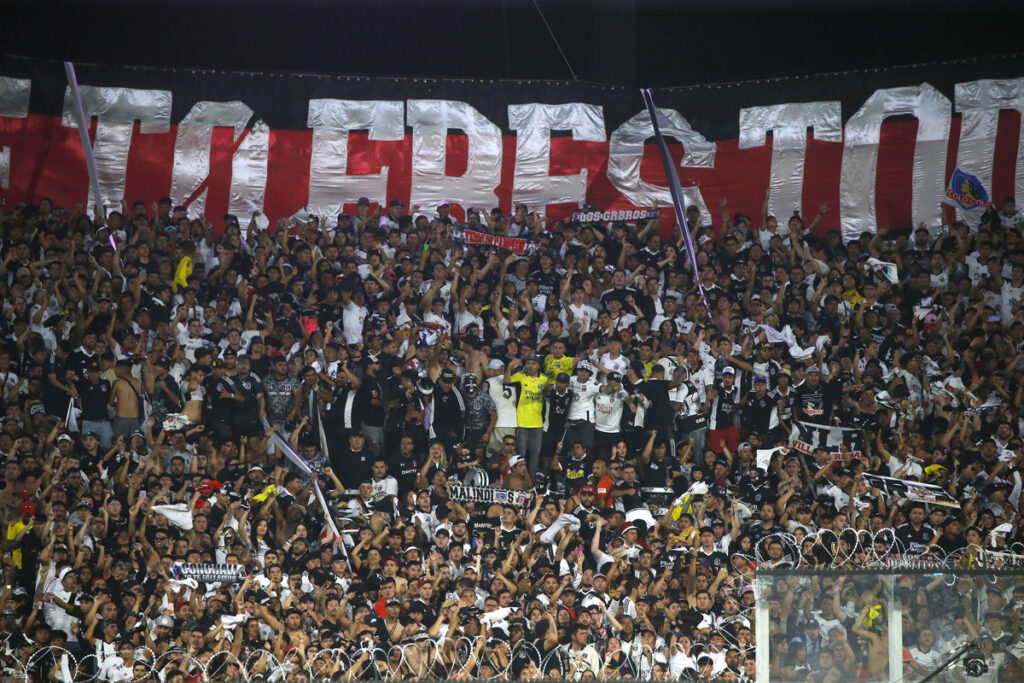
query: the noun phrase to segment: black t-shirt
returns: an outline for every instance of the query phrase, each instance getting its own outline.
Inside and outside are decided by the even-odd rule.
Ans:
[[[618,479],[612,487],[618,490],[624,490],[633,489],[634,493],[624,494],[618,498],[622,503],[625,511],[633,510],[640,507],[645,504],[640,491],[640,481],[635,481],[631,484],[627,483],[624,479]],[[671,457],[667,455],[666,460]]]
[[[588,480],[591,470],[591,466],[587,458],[580,460],[570,458],[565,462],[563,472],[566,488],[575,491],[584,485]]]
[[[570,405],[573,395],[571,391],[567,391],[563,396],[556,391],[552,391],[545,399],[545,421],[548,425],[548,432],[561,434],[564,430],[566,423]]]
[[[645,427],[652,428],[669,424],[672,419],[672,412],[669,397],[669,388],[670,382],[666,380],[648,380],[637,384],[637,390],[652,402],[645,412]]]
[[[697,560],[698,564],[706,568],[710,568],[715,575],[722,567],[727,566],[728,558],[725,553],[715,550],[710,553],[706,553],[703,548],[699,548],[697,554]]]
[[[167,394],[159,384],[154,384],[153,390],[149,396],[150,402],[154,404],[160,404],[164,414],[169,413],[176,413],[181,406],[181,389],[171,376],[167,375],[164,379],[164,383],[167,387],[180,400],[176,401],[169,396]]]
[[[537,270],[530,275],[531,281],[536,282],[538,286],[539,293],[548,296],[558,293],[559,284],[561,279],[557,272],[553,270],[547,273],[541,270]]]
[[[66,369],[72,372],[77,377],[83,380],[86,378],[86,367],[91,361],[99,359],[95,354],[90,355],[86,354],[80,349],[76,349],[69,356],[66,362]]]
[[[66,360],[59,357],[54,354],[48,357],[44,363],[43,368],[43,377],[45,378],[43,396],[47,403],[51,403],[55,401],[60,400],[67,402],[68,397],[63,391],[52,384],[49,380],[49,375],[53,374],[60,383],[66,384],[66,371],[67,367]]]
[[[796,399],[796,420],[801,421],[822,424],[828,424],[832,415],[833,403],[832,394],[829,388],[820,380],[817,385],[813,386],[805,382],[795,389]]]
[[[623,287],[625,288],[619,289],[613,288],[605,292],[600,298],[602,305],[607,306],[607,303],[613,299],[618,300],[621,304],[625,305],[626,301],[629,296],[635,296],[635,290]]]
[[[338,478],[347,489],[356,489],[362,481],[370,476],[373,454],[365,446],[360,452],[353,452],[347,444],[342,447],[332,449],[330,457],[332,468]]]
[[[761,398],[752,390],[747,396],[747,401],[742,411],[743,423],[744,428],[763,436],[769,429],[772,411],[776,407],[776,402],[767,391]]]
[[[232,383],[235,387],[235,393],[244,396],[244,400],[240,403],[236,402],[234,409],[236,415],[240,415],[252,419],[258,419],[258,414],[259,406],[258,397],[264,394],[264,389],[263,384],[260,378],[251,373],[246,376],[235,375],[232,379]]]
[[[667,453],[661,461],[652,457],[648,463],[640,468],[638,473],[642,479],[644,485],[650,487],[665,487],[669,484],[672,471],[678,470],[676,459]]]
[[[211,421],[222,422],[230,421],[236,402],[229,396],[221,396],[222,391],[228,394],[236,393],[235,388],[227,377],[219,378],[212,374],[204,378],[203,385],[205,390],[204,405],[204,418]]]
[[[922,524],[920,528],[915,530],[908,522],[896,528],[895,532],[897,539],[903,544],[905,553],[923,553],[929,543],[935,535],[934,529],[926,523]]]
[[[396,453],[389,458],[389,471],[398,483],[399,497],[404,500],[406,493],[414,488],[416,479],[421,468],[422,460],[414,454],[409,458],[405,458]]]
[[[108,380],[100,379],[95,385],[84,378],[77,385],[77,390],[81,399],[82,419],[92,421],[105,421],[109,419],[107,409],[111,388]]]
[[[376,427],[383,427],[385,418],[386,410],[383,406],[372,405],[373,400],[382,400],[382,390],[380,381],[375,377],[365,376],[359,391],[359,401],[361,420],[365,425]]]

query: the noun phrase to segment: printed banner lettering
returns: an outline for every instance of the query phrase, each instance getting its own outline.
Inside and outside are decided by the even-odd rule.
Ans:
[[[533,492],[496,488],[489,486],[472,486],[457,484],[452,484],[449,488],[449,494],[452,501],[465,502],[510,504],[520,507],[526,506],[533,497]]]
[[[464,230],[463,233],[466,244],[480,244],[493,246],[520,254],[524,254],[527,246],[527,240],[520,238],[513,238],[489,234],[471,230]]]
[[[794,422],[793,429],[790,438],[790,446],[799,451],[810,454],[819,449],[825,450],[837,460],[841,459],[847,455],[856,458],[861,457],[864,446],[863,432],[858,429],[830,426],[804,422]]]
[[[219,582],[242,582],[245,578],[244,566],[212,563],[183,563],[174,565],[174,573],[178,578],[193,579],[206,583]]]
[[[908,480],[904,480],[864,473],[863,478],[868,485],[877,489],[890,496],[937,505],[960,508],[960,503],[939,485],[924,483]]]

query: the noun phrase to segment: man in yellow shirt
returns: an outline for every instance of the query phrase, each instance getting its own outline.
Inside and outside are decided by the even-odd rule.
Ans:
[[[504,384],[516,385],[518,389],[517,418],[517,444],[519,452],[527,461],[529,470],[533,472],[538,471],[543,439],[543,421],[544,398],[550,388],[550,379],[541,373],[541,357],[531,356],[524,364],[519,358],[511,361],[504,367]],[[513,373],[513,369],[523,366],[523,371]]]
[[[543,367],[544,373],[550,382],[554,382],[559,373],[573,374],[574,358],[565,355],[566,347],[565,342],[559,339],[551,342],[550,347],[550,353],[544,358]]]
[[[35,512],[35,503],[31,501],[27,500],[22,503],[22,518],[13,520],[9,523],[6,536],[6,548],[12,551],[12,560],[15,567],[19,572],[23,569],[22,554],[20,546],[24,534],[32,529]]]

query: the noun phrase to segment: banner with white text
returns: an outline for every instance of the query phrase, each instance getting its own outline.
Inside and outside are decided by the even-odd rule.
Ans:
[[[104,201],[114,204],[169,196],[195,216],[206,215],[219,230],[228,212],[245,219],[256,209],[275,219],[306,211],[332,222],[341,211],[354,212],[360,196],[376,205],[395,199],[427,211],[446,200],[458,219],[468,207],[505,209],[520,201],[551,219],[571,217],[574,213],[641,212],[671,203],[649,118],[638,90],[569,82],[404,79],[210,71],[77,64]],[[729,214],[746,213],[757,225],[767,192],[769,211],[783,223],[796,210],[811,218],[822,204],[830,207],[818,229],[841,230],[847,240],[882,226],[894,229],[948,223],[955,216],[976,221],[977,210],[944,205],[954,169],[975,179],[999,207],[1006,196],[1024,195],[1024,148],[1019,113],[1024,96],[1024,68],[1019,61],[993,58],[806,77],[657,89],[652,92],[687,203],[699,207],[705,223],[722,224],[722,200]],[[10,204],[48,197],[64,207],[89,202],[87,173],[61,63],[2,56],[0,60],[0,192]]]
[[[828,452],[836,461],[841,460],[845,457],[858,458],[862,457],[864,449],[864,439],[862,430],[858,429],[830,426],[804,422],[794,422],[789,441],[790,447],[805,453],[810,454],[819,449]]]

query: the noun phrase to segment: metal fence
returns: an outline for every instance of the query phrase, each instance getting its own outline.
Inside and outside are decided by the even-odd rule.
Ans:
[[[101,657],[95,654],[77,655],[62,647],[7,649],[0,651],[1,681],[39,681],[52,680],[67,683],[86,683],[93,681],[165,680],[176,671],[182,671],[186,681],[317,681],[332,680],[389,681],[410,679],[423,680],[474,680],[473,671],[479,672],[483,680],[562,680],[582,677],[582,663],[567,656],[558,648],[544,656],[530,643],[521,643],[513,647],[481,637],[456,639],[443,649],[430,640],[387,648],[374,647],[338,648],[319,651],[306,661],[293,654],[279,658],[267,650],[256,650],[241,660],[229,651],[220,651],[202,658],[187,650],[171,649],[158,654],[146,647],[135,648],[131,662],[116,654]],[[629,655],[631,665],[647,679],[653,678],[654,653],[648,648],[635,648]],[[486,676],[475,667],[481,663]]]

